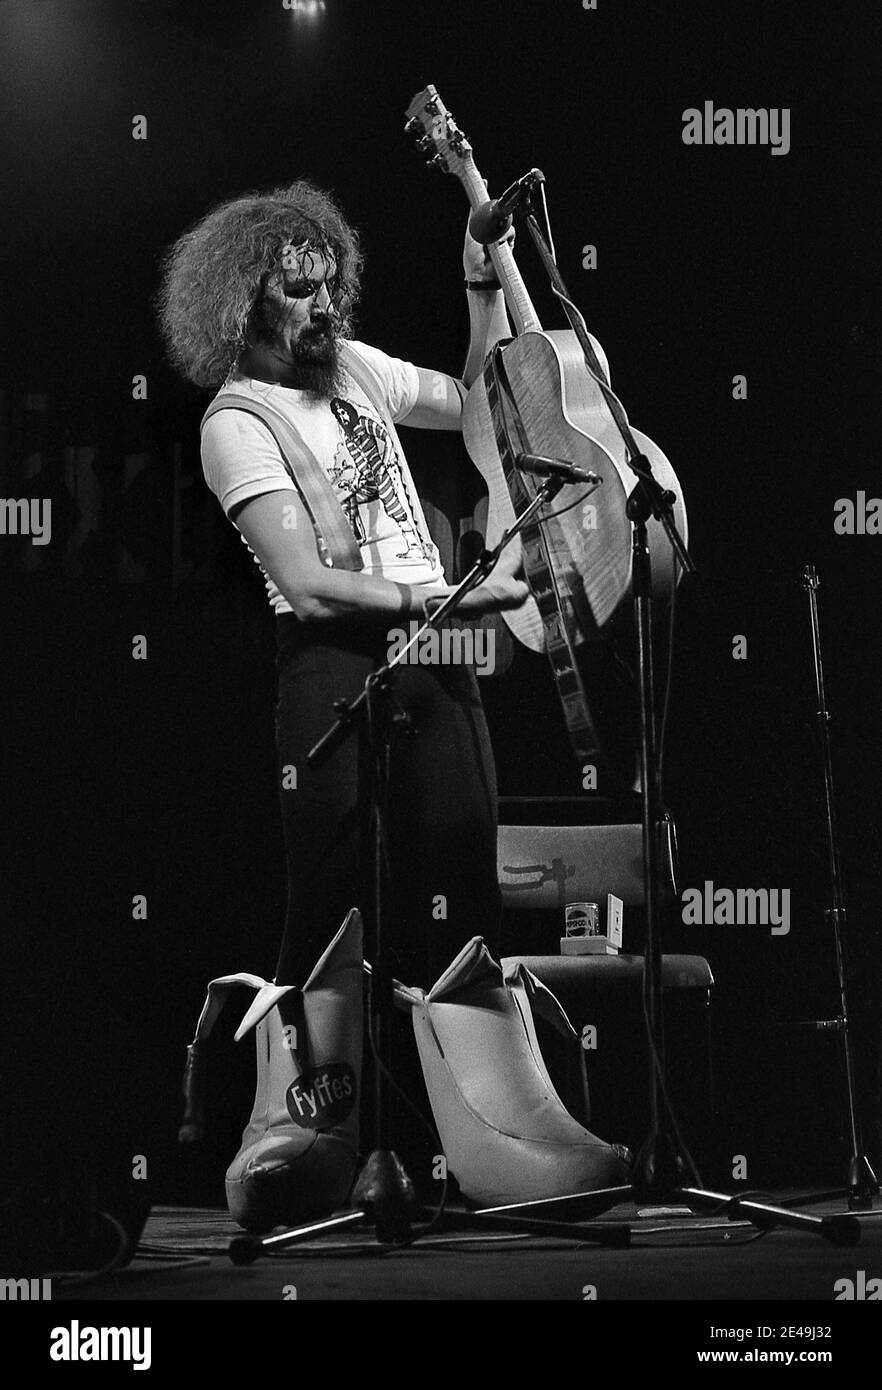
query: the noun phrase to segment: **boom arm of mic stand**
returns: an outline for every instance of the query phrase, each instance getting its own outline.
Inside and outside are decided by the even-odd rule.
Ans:
[[[429,629],[437,629],[447,616],[459,606],[463,598],[490,574],[502,551],[533,518],[539,510],[557,495],[565,482],[562,478],[550,477],[545,480],[528,505],[491,550],[483,550],[474,564],[457,587],[438,604],[418,631],[393,659],[377,669],[369,679],[372,688],[389,692],[390,678],[394,670],[404,659],[407,653]],[[352,733],[368,699],[368,692],[366,688],[352,703],[342,699],[333,704],[338,716],[334,723],[306,755],[306,762],[313,767],[320,767]]]
[[[426,623],[395,659],[396,663],[401,660],[404,654],[419,638],[427,628],[438,626],[443,619],[459,605],[461,598],[490,574],[503,550],[533,519],[540,509],[555,497],[566,481],[563,477],[553,476],[545,480],[523,512],[516,517],[511,527],[504,532],[496,546],[491,550],[484,550],[458,587],[435,608]]]

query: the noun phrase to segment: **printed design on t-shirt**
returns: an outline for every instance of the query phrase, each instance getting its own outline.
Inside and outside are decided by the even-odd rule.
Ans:
[[[431,538],[422,533],[403,478],[392,439],[383,423],[362,412],[351,402],[335,397],[330,401],[330,407],[338,423],[342,437],[336,451],[329,477],[339,492],[339,499],[359,545],[365,543],[366,535],[359,511],[360,504],[379,501],[387,515],[398,525],[406,548],[396,556],[400,559],[419,557],[432,560],[435,554]]]

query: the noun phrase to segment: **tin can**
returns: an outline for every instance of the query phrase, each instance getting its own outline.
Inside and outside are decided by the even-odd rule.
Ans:
[[[576,902],[565,905],[565,937],[580,937],[597,936],[599,929],[599,905],[595,902]]]

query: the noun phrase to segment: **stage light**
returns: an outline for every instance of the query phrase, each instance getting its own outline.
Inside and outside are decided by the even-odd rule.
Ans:
[[[291,11],[297,16],[301,16],[309,18],[316,18],[326,11],[325,0],[283,0],[283,7]]]

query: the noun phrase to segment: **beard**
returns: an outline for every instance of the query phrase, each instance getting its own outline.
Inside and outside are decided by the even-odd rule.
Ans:
[[[295,341],[284,349],[285,369],[280,379],[283,385],[302,390],[313,400],[328,400],[342,391],[343,377],[339,354],[339,339],[331,322],[325,318],[305,327]],[[276,344],[280,319],[275,309],[265,302],[258,307],[255,325],[257,341],[272,350],[277,359],[282,355]]]
[[[292,368],[291,386],[303,390],[310,398],[327,400],[340,393],[342,385],[342,373],[339,356],[339,341],[330,325],[320,324],[305,329],[289,351]]]

